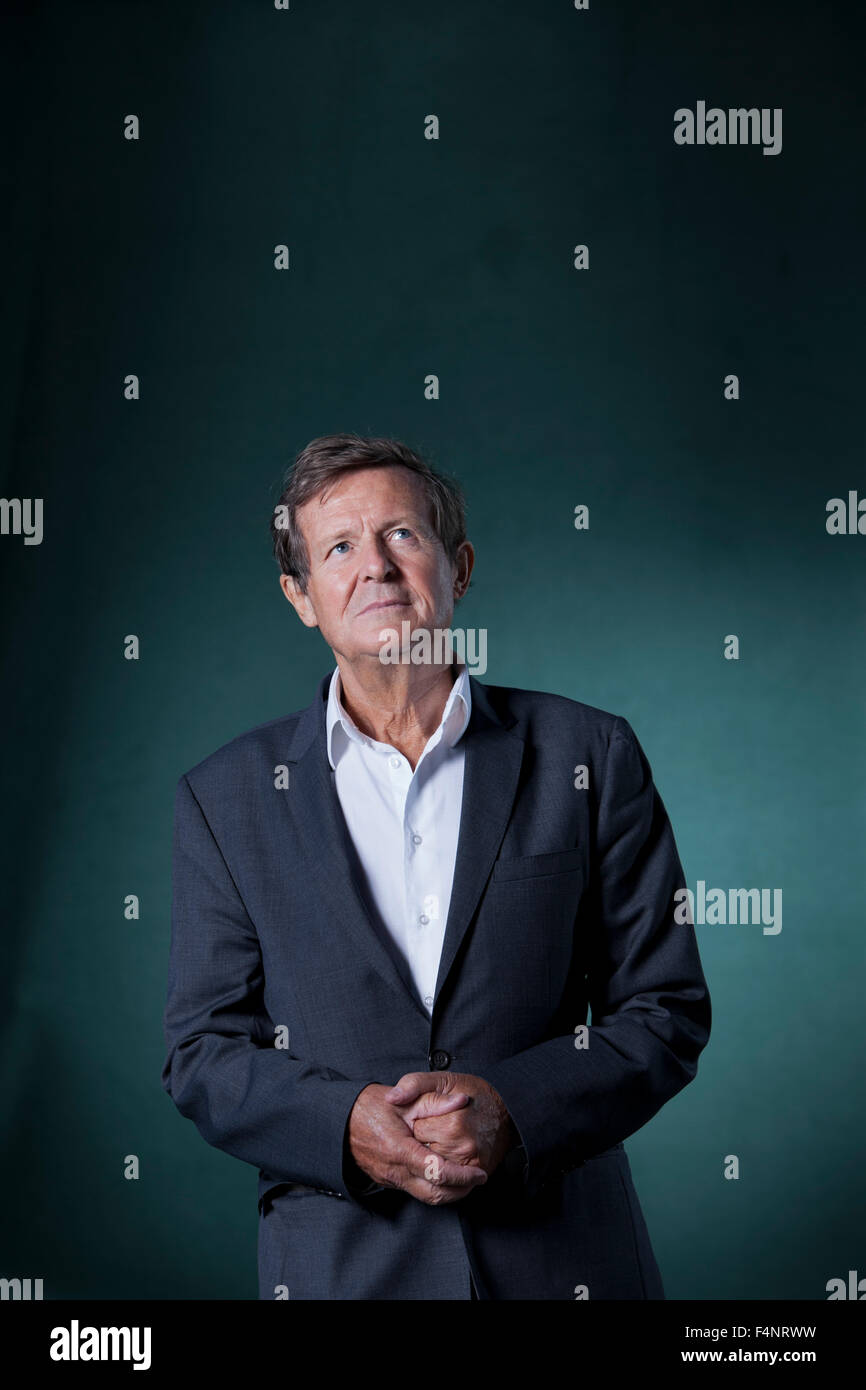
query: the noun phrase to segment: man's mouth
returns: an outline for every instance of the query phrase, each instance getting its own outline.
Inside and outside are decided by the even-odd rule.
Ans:
[[[359,617],[368,612],[386,608],[410,606],[407,600],[386,600],[379,601],[369,605],[360,611]]]

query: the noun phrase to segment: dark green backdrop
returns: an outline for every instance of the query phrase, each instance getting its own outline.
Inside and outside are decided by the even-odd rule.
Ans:
[[[91,3],[13,5],[2,102],[8,168],[2,404],[4,496],[45,498],[44,543],[1,536],[5,718],[3,1114],[1,1275],[44,1278],[46,1297],[255,1298],[256,1171],[207,1146],[161,1090],[173,792],[179,774],[242,730],[307,704],[332,658],[281,598],[266,529],[283,467],[312,436],[342,430],[403,437],[464,482],[478,563],[473,585],[454,622],[489,629],[489,682],[555,691],[627,716],[649,756],[690,883],[783,889],[783,930],[698,926],[715,1025],[696,1080],[626,1145],[669,1298],[824,1298],[827,1279],[865,1268],[863,1180],[864,536],[828,536],[826,501],[866,485],[862,436],[863,112],[856,95],[863,35],[857,6],[735,1],[722,7],[528,0],[355,3]],[[697,103],[783,108],[783,151],[675,146],[672,113]],[[572,269],[575,244],[590,246],[590,270]],[[723,399],[725,374],[739,374],[740,401]],[[140,894],[141,920],[124,920],[126,894]],[[726,634],[740,636],[740,660],[722,659]],[[140,376],[141,400],[124,400],[126,374]],[[123,660],[128,633],[140,636],[141,660]],[[290,270],[273,268],[276,244],[290,246]],[[440,400],[423,398],[427,373],[440,376]],[[123,1178],[125,1155],[139,1155],[140,1180]],[[122,138],[127,114],[140,117],[140,140]],[[579,502],[590,505],[590,530],[572,526]],[[428,114],[440,116],[440,140],[423,138]],[[740,1158],[739,1180],[722,1177],[727,1154]]]

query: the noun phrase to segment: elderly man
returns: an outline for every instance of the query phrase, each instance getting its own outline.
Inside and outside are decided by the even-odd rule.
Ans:
[[[674,893],[685,884],[672,830],[642,749],[626,719],[561,696],[483,684],[436,642],[429,661],[384,659],[393,636],[447,631],[474,567],[459,488],[399,441],[336,435],[313,440],[295,459],[271,524],[282,590],[306,627],[318,627],[337,661],[308,708],[240,735],[179,779],[176,804],[173,915],[163,1085],[208,1142],[259,1168],[259,1290],[263,1299],[659,1299],[664,1292],[622,1142],[693,1078],[710,1029],[710,1003],[692,926],[674,922]]]

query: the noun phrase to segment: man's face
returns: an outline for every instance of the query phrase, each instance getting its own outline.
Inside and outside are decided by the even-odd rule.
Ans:
[[[450,563],[434,530],[421,478],[400,466],[354,468],[341,477],[325,492],[298,508],[297,519],[307,545],[309,576],[306,595],[289,576],[281,576],[281,587],[307,627],[318,626],[333,652],[351,662],[364,655],[379,657],[384,629],[402,630],[401,623],[409,621],[411,630],[450,627],[455,597],[464,592],[472,565],[472,547],[465,541],[456,566]]]

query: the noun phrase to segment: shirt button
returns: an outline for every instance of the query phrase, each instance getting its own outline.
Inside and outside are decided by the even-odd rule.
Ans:
[[[433,997],[428,995],[429,996],[425,996],[424,1001],[425,1005],[432,1008],[433,1002]]]
[[[399,768],[401,765],[401,760],[397,757],[390,757],[390,764],[392,768]]]
[[[413,834],[412,837],[413,843],[417,845],[418,844],[422,843],[422,837],[417,834]]]
[[[419,922],[423,925],[428,924],[430,918],[425,914],[421,914],[419,918]]]

